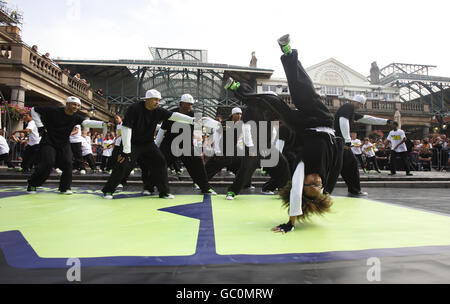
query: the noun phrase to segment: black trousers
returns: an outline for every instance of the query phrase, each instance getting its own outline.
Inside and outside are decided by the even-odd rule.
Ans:
[[[83,167],[83,159],[81,146],[81,142],[79,143],[72,143],[70,144],[71,146],[73,157],[73,168],[77,170],[81,170]]]
[[[27,145],[24,150],[23,153],[21,166],[23,170],[28,171],[35,165],[38,163],[39,157],[39,151],[40,147],[39,144],[38,144],[31,146]]]
[[[62,174],[60,180],[59,191],[65,191],[71,189],[72,175],[72,152],[71,145],[68,143],[61,146],[55,147],[49,144],[40,144],[40,160],[35,171],[28,180],[28,185],[35,187],[41,186],[48,178],[53,168],[58,168],[62,170]]]
[[[10,154],[11,153],[8,153],[0,155],[0,161],[4,161],[7,164],[8,168],[13,168],[15,167],[13,163],[11,162],[11,158],[12,158]]]
[[[348,192],[355,194],[361,192],[360,180],[360,176],[359,171],[357,160],[354,154],[350,148],[345,148],[343,152],[343,159],[342,164],[341,175],[346,184],[348,188]]]
[[[178,158],[173,155],[171,151],[171,142],[163,142],[160,147],[168,165],[169,166],[173,164],[175,166],[175,170],[179,171],[180,167],[177,164],[177,160],[181,160],[193,180],[200,188],[203,192],[207,192],[211,187],[208,181],[208,176],[202,158],[199,156],[194,156],[194,150],[192,146],[191,152],[191,156],[182,156]]]
[[[103,188],[103,193],[114,193],[118,184],[120,184],[123,180],[134,168],[137,160],[141,160],[141,165],[147,170],[151,172],[152,179],[159,191],[160,195],[168,194],[169,190],[167,170],[167,163],[162,153],[153,141],[142,145],[132,145],[131,152],[131,162],[116,163],[117,164],[107,182]]]
[[[363,162],[362,154],[354,154],[359,163],[360,163],[361,169],[364,169],[365,167],[364,160]]]
[[[86,161],[91,169],[94,170],[96,169],[96,166],[94,158],[92,154],[88,154],[84,156],[83,157],[84,161]]]
[[[367,164],[372,163],[374,170],[378,171],[380,170],[378,164],[378,162],[375,156],[373,157],[366,157],[367,161]]]
[[[100,167],[102,171],[105,170],[107,170],[108,171],[113,169],[112,162],[113,164],[112,157],[113,156],[102,156],[102,160],[101,165]]]
[[[408,153],[407,151],[403,152],[396,152],[393,150],[391,150],[391,174],[395,174],[398,160],[397,162],[397,158],[398,156],[401,160],[405,168],[407,174],[411,173],[410,172],[410,168],[408,160]]]
[[[262,188],[262,191],[266,192],[267,191],[274,191],[282,188],[287,184],[291,177],[290,172],[291,172],[288,161],[280,151],[278,164],[274,167],[270,167],[264,168],[270,176],[270,180],[265,183]]]
[[[257,156],[244,156],[241,160],[239,169],[238,169],[232,185],[228,189],[228,191],[231,191],[238,195],[242,189],[247,186],[251,184],[251,180],[252,176],[256,169],[260,166],[260,162],[261,158]]]
[[[110,168],[115,168],[115,167],[117,164],[117,159],[122,150],[122,146],[120,145],[116,146],[114,146],[112,153],[112,155],[110,161]]]
[[[205,165],[206,172],[207,174],[208,180],[210,180],[225,167],[229,168],[236,175],[239,169],[242,158],[243,157],[229,156],[215,156],[211,158],[210,158],[206,164]]]

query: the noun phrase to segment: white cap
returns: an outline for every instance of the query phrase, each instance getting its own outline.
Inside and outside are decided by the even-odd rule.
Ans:
[[[242,114],[242,110],[238,107],[236,107],[232,109],[232,114],[231,112],[232,116],[234,114]]]
[[[363,95],[356,95],[352,97],[351,96],[350,100],[353,101],[360,103],[363,105],[366,103],[366,97]]]
[[[180,102],[182,102],[190,104],[194,104],[195,102],[194,97],[193,99],[192,95],[188,94],[185,94],[181,96],[181,98]]]
[[[81,103],[80,99],[74,96],[71,96],[67,98],[66,103],[76,103],[80,105],[81,107]]]
[[[160,92],[154,89],[150,90],[149,89],[146,93],[146,95],[144,99],[148,99],[153,98],[162,99],[161,94]]]

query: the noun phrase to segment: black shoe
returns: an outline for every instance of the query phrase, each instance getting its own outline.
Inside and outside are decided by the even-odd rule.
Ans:
[[[407,173],[406,176],[413,176],[413,174],[411,173]]]
[[[369,195],[367,194],[369,193],[365,192],[359,191],[361,192],[355,193],[348,192],[348,196],[351,197],[364,197]]]

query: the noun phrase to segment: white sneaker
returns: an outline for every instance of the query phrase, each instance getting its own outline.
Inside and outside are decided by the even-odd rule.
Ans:
[[[65,190],[67,191],[60,191],[60,194],[71,195],[74,193],[70,190]]]
[[[160,198],[167,199],[174,199],[175,197],[175,196],[171,194],[167,194],[162,196],[160,194]]]
[[[252,185],[247,188],[250,190],[255,190],[256,188],[256,187]]]
[[[87,174],[86,173],[86,170],[80,170],[80,174],[83,175]]]
[[[61,170],[58,168],[55,169],[55,170],[58,175],[61,175],[62,174],[62,170]]]
[[[112,200],[113,198],[113,197],[112,193],[105,193],[103,197],[105,199]]]
[[[196,191],[196,190],[200,190],[200,187],[196,184],[193,185],[193,190]]]
[[[132,170],[130,173],[130,175],[134,175],[135,174],[135,170]]]
[[[234,200],[234,196],[228,195],[226,196],[226,200]]]
[[[273,195],[276,194],[272,191],[262,191],[262,194],[265,195]]]
[[[148,190],[144,190],[142,193],[143,196],[152,196],[153,193]]]
[[[116,187],[116,191],[118,191],[118,192],[123,190],[123,186],[124,185],[120,184]]]

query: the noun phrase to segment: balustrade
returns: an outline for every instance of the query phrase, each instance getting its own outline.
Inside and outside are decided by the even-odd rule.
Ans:
[[[97,94],[91,89],[89,85],[76,78],[72,77],[66,73],[55,63],[50,59],[44,57],[40,54],[32,50],[31,48],[24,44],[18,43],[0,43],[0,63],[4,63],[10,61],[15,64],[19,63],[27,67],[37,74],[43,76],[51,80],[59,86],[68,90],[74,95],[80,97],[85,100],[102,108],[107,110],[107,103],[105,98]]]

